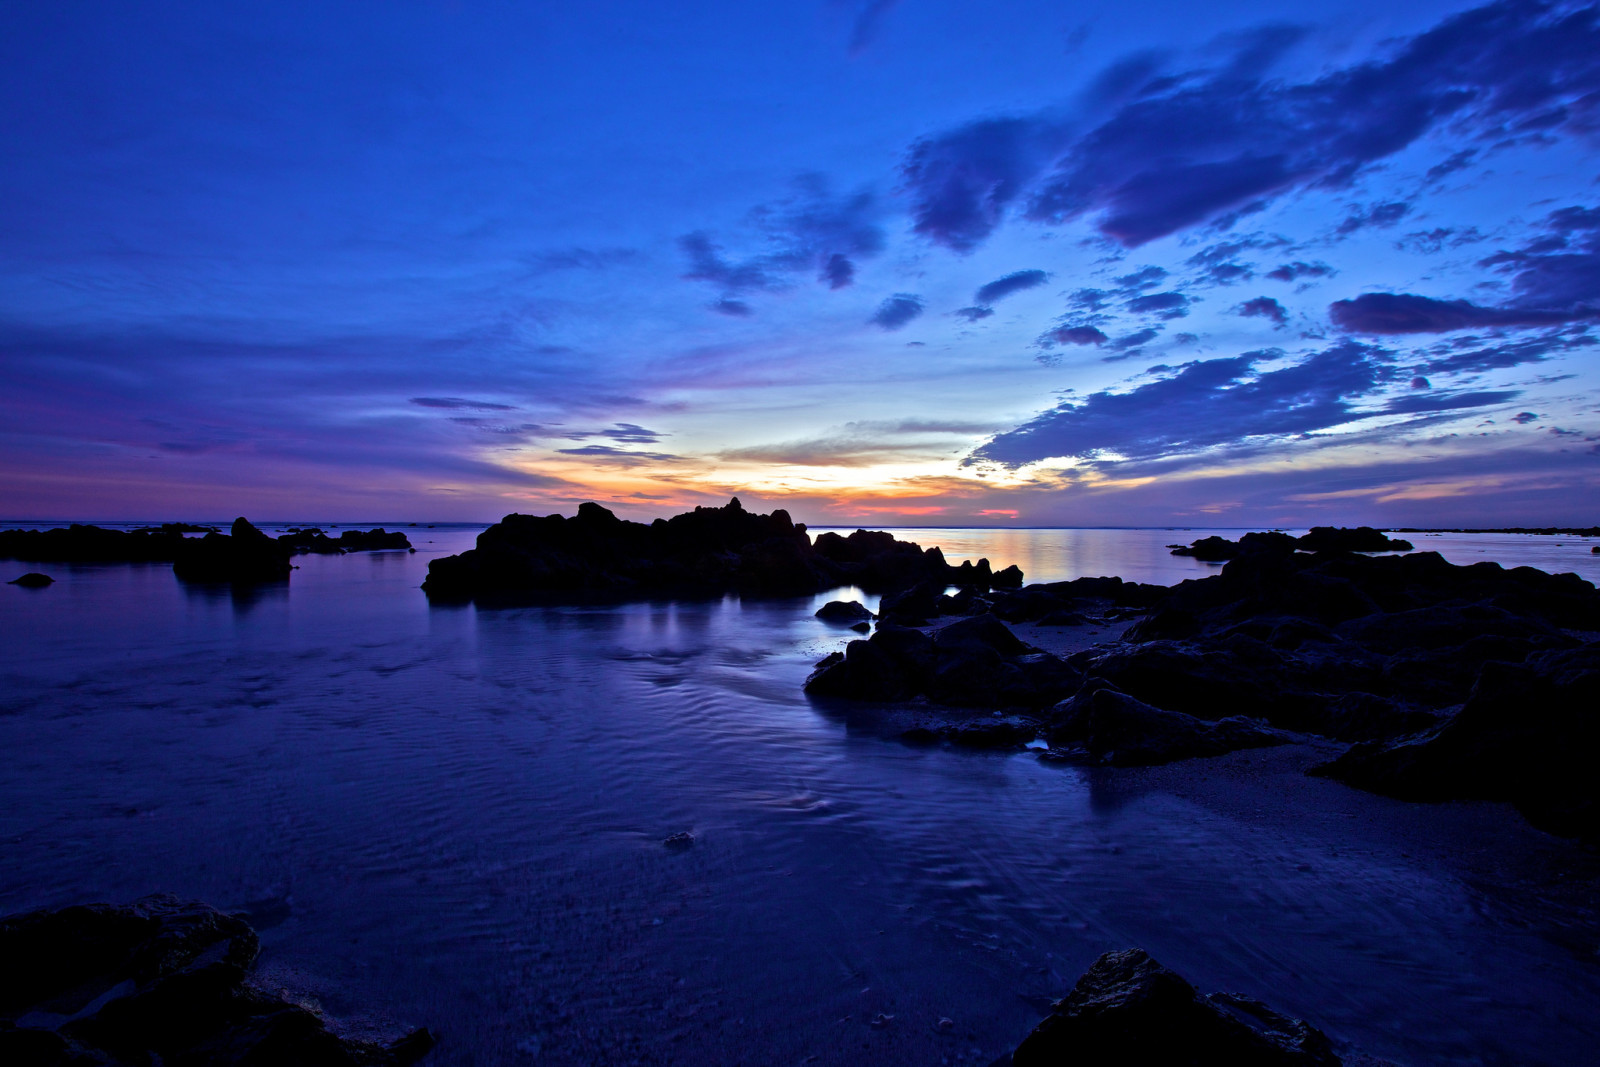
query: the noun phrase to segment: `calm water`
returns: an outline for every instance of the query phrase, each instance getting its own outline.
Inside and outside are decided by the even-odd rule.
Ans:
[[[41,592],[0,585],[0,842],[0,911],[168,891],[255,913],[265,946],[262,976],[356,1029],[429,1024],[443,1039],[429,1063],[988,1063],[1015,1043],[1100,951],[1139,944],[1202,986],[1251,993],[1398,1063],[1586,1064],[1600,1038],[1600,944],[1594,937],[1593,855],[1531,830],[1498,805],[1407,806],[1299,775],[1316,752],[1278,749],[1143,771],[1085,771],[1014,756],[907,747],[874,735],[870,713],[812,707],[799,688],[812,663],[847,637],[809,617],[825,599],[492,610],[430,607],[418,589],[429,557],[466,548],[477,528],[411,529],[418,552],[301,558],[290,586],[243,598],[183,588],[165,565],[43,566],[59,583]],[[902,536],[1025,568],[1033,581],[1105,573],[1164,583],[1211,572],[1162,548],[1201,531],[914,531]],[[1446,537],[1420,539],[1459,563],[1490,558],[1597,576],[1597,558],[1577,539]],[[680,829],[697,835],[692,850],[669,853],[660,842]]]

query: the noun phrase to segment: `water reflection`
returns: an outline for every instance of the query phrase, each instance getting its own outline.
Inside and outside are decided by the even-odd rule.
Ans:
[[[189,600],[208,605],[228,604],[232,607],[234,615],[241,618],[247,616],[262,605],[286,603],[289,597],[290,580],[266,583],[192,582],[174,578]]]

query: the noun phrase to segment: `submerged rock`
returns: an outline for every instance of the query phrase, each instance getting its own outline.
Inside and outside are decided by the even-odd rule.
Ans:
[[[102,1067],[147,1067],[151,1064],[260,1065],[293,1064],[305,1067],[397,1067],[419,1061],[434,1045],[432,1034],[420,1029],[388,1045],[339,1038],[310,1010],[247,984],[259,950],[257,937],[247,924],[198,902],[183,902],[172,896],[151,896],[126,906],[95,904],[19,914],[0,919],[0,958],[8,962],[0,976],[0,1062],[14,1064],[98,1065]]]
[[[53,584],[56,580],[45,574],[38,572],[28,572],[7,583],[27,588],[43,588]]]
[[[289,549],[255,527],[241,516],[233,522],[229,535],[210,533],[199,539],[185,539],[174,560],[174,572],[179,578],[189,582],[253,584],[287,580],[292,569]]]
[[[1269,1067],[1338,1067],[1342,1063],[1326,1035],[1303,1021],[1279,1014],[1258,1001],[1238,995],[1218,993],[1202,996],[1178,974],[1164,967],[1139,948],[1103,954],[1013,1052],[1010,1061],[1016,1067],[1056,1067],[1063,1064],[1103,1067],[1126,1064]]]

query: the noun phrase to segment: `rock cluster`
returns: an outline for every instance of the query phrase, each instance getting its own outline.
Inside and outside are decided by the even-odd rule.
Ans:
[[[0,958],[8,961],[0,976],[0,1063],[73,1067],[145,1067],[152,1064],[243,1065],[294,1064],[303,1067],[396,1067],[418,1061],[433,1047],[434,1038],[420,1029],[386,1046],[340,1038],[314,1012],[247,984],[259,950],[257,937],[247,924],[200,903],[153,895],[126,906],[95,904],[0,918]]]
[[[1487,799],[1513,802],[1534,824],[1564,835],[1600,835],[1600,779],[1586,768],[1600,741],[1600,593],[1575,576],[1483,563],[1455,567],[1433,552],[1373,557],[1338,551],[1241,554],[1213,576],[1165,588],[1101,579],[1033,586],[1011,593],[937,597],[909,606],[886,600],[878,633],[822,660],[805,685],[813,697],[1009,710],[1011,744],[1043,737],[1056,756],[1117,765],[1157,763],[1271,744],[1305,733],[1359,745],[1318,772],[1363,788],[1418,800]],[[1142,613],[1121,639],[1061,659],[1024,644],[1000,622],[1068,623],[1072,616],[1109,618]],[[960,742],[971,732],[970,716],[952,713],[945,728],[917,727]],[[943,614],[986,610],[939,626]],[[918,629],[897,624],[897,617],[935,625]]]
[[[185,538],[176,525],[130,531],[108,529],[92,525],[73,524],[69,527],[44,530],[0,530],[0,557],[33,561],[78,562],[171,562],[181,550]]]
[[[183,539],[174,557],[174,574],[187,582],[252,584],[286,580],[291,573],[290,550],[240,517],[231,526],[230,534],[210,533],[199,539]]]
[[[1410,541],[1389,537],[1374,528],[1364,526],[1355,528],[1331,527],[1314,527],[1306,534],[1298,538],[1279,532],[1254,532],[1245,534],[1236,542],[1215,535],[1200,539],[1187,546],[1171,545],[1171,555],[1191,557],[1207,562],[1219,562],[1256,554],[1285,554],[1297,551],[1318,552],[1327,551],[1350,552],[1410,552],[1415,548]]]
[[[1307,1023],[1281,1014],[1251,998],[1228,993],[1199,994],[1190,983],[1137,948],[1102,954],[1014,1051],[1009,1061],[1016,1067],[1051,1067],[1067,1063],[1096,1067],[1115,1064],[1226,1065],[1233,1067],[1338,1067],[1343,1062],[1325,1034]]]
[[[279,543],[286,546],[294,553],[339,554],[356,551],[386,550],[399,549],[414,551],[406,535],[401,531],[389,532],[382,528],[365,531],[351,529],[342,531],[337,539],[329,537],[318,527],[294,528],[276,538]]]
[[[730,592],[756,596],[789,596],[810,594],[852,583],[874,591],[897,589],[927,581],[987,588],[998,582],[1022,580],[1016,568],[991,575],[987,561],[951,568],[936,547],[926,550],[883,533],[858,531],[846,537],[826,532],[813,544],[803,525],[795,524],[782,509],[766,515],[747,512],[736,498],[722,508],[703,507],[646,525],[623,520],[595,502],[581,504],[575,517],[509,515],[480,535],[474,550],[432,561],[423,588],[433,599],[494,601],[544,596],[712,596]]]

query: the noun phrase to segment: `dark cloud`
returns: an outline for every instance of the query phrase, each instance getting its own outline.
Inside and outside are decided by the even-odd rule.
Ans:
[[[1384,414],[1409,414],[1444,411],[1493,405],[1510,401],[1521,395],[1518,390],[1503,390],[1454,393],[1450,394],[1430,393],[1425,395],[1413,394],[1397,397],[1387,402],[1382,409]]]
[[[882,211],[870,191],[835,196],[821,177],[807,176],[796,182],[796,192],[785,200],[755,208],[750,215],[750,224],[767,247],[767,251],[740,259],[731,258],[704,232],[690,233],[678,241],[690,264],[685,279],[708,282],[722,290],[725,298],[712,305],[713,310],[739,315],[750,313],[748,305],[735,298],[743,292],[780,290],[789,287],[797,275],[809,273],[834,290],[852,284],[858,260],[878,255],[886,244],[879,220]]]
[[[589,458],[599,461],[603,461],[601,465],[623,466],[628,467],[660,462],[678,461],[680,457],[668,454],[627,450],[605,445],[589,445],[578,448],[555,450],[560,454]]]
[[[1118,294],[1105,290],[1090,288],[1082,288],[1075,291],[1068,296],[1068,303],[1085,310],[1093,312],[1102,310],[1111,304]]]
[[[1104,344],[1109,339],[1107,334],[1094,326],[1082,325],[1062,326],[1048,332],[1041,341],[1047,343],[1058,343],[1079,345]]]
[[[1447,248],[1456,248],[1485,239],[1474,226],[1459,230],[1446,227],[1437,227],[1431,230],[1410,232],[1396,242],[1396,247],[1401,250],[1427,255],[1434,255]]]
[[[1532,422],[1537,421],[1540,417],[1537,413],[1526,411],[1517,413],[1511,420],[1521,425],[1525,425]]]
[[[1257,365],[1268,360],[1267,352],[1182,364],[1167,376],[1124,393],[1102,392],[1064,402],[1020,427],[992,438],[973,452],[967,464],[986,461],[1013,468],[1051,457],[1103,458],[1113,454],[1127,459],[1150,460],[1235,444],[1252,437],[1301,435],[1362,418],[1351,402],[1371,394],[1395,378],[1391,355],[1381,349],[1348,340],[1292,366],[1261,372]]]
[[[1600,117],[1600,11],[1524,0],[1506,0],[1449,17],[1425,33],[1395,42],[1382,55],[1299,82],[1265,77],[1259,54],[1276,54],[1271,47],[1241,44],[1231,60],[1209,70],[1172,70],[1159,55],[1138,56],[1111,67],[1088,95],[1088,107],[1112,112],[1102,121],[1072,130],[1054,117],[991,119],[922,141],[912,147],[904,172],[918,232],[959,251],[969,251],[990,234],[1013,204],[1032,220],[1055,223],[1089,215],[1106,235],[1130,247],[1221,217],[1247,212],[1294,188],[1348,186],[1362,171],[1448,124],[1456,139],[1491,143],[1535,129],[1543,137],[1594,130]]]
[[[1479,153],[1476,149],[1463,149],[1455,153],[1447,159],[1432,167],[1426,172],[1426,180],[1430,182],[1436,182],[1451,174],[1470,166]]]
[[[1045,283],[1051,275],[1042,270],[1032,269],[1014,272],[980,287],[975,293],[974,302],[980,305],[991,304],[1013,293],[1036,287]]]
[[[1429,379],[1423,376],[1418,375],[1413,377],[1409,384],[1410,388],[1414,390],[1425,390],[1431,388],[1431,383]]]
[[[1159,337],[1160,329],[1155,327],[1140,330],[1118,338],[1110,342],[1107,347],[1119,351],[1126,351],[1137,348]]]
[[[1447,332],[1471,328],[1550,325],[1568,321],[1572,316],[1558,312],[1483,307],[1464,300],[1440,300],[1413,294],[1374,293],[1332,303],[1328,311],[1335,326],[1347,332],[1380,335],[1393,335]]]
[[[913,294],[898,293],[883,300],[869,322],[885,330],[897,330],[922,314],[924,306],[920,297]]]
[[[655,443],[665,436],[662,432],[650,430],[638,425],[629,423],[616,423],[612,428],[589,431],[576,431],[568,432],[562,435],[571,440],[583,440],[595,437],[601,437],[624,443]]]
[[[1393,226],[1411,212],[1411,205],[1403,202],[1390,202],[1374,205],[1369,209],[1356,209],[1342,221],[1335,231],[1338,236],[1347,236],[1365,228],[1388,228]]]
[[[1480,265],[1513,275],[1511,305],[1522,308],[1566,310],[1572,320],[1590,320],[1600,316],[1600,208],[1570,207],[1553,212],[1544,222],[1543,230],[1519,250],[1499,253],[1481,260]]]
[[[1283,327],[1287,322],[1288,314],[1285,308],[1273,298],[1263,296],[1246,301],[1237,308],[1237,314],[1246,317],[1261,317],[1269,319],[1279,327]]]
[[[953,313],[969,322],[974,322],[991,316],[995,313],[992,308],[981,306],[972,306],[959,309]]]
[[[1596,345],[1596,339],[1584,333],[1570,334],[1553,333],[1542,336],[1520,338],[1484,345],[1476,338],[1463,338],[1460,343],[1428,352],[1426,361],[1418,369],[1425,374],[1462,374],[1481,373],[1544,361],[1553,356]]]
[[[1335,271],[1325,263],[1318,262],[1308,263],[1299,261],[1283,264],[1266,274],[1266,277],[1287,282],[1303,277],[1325,277],[1333,275]]]
[[[498,411],[516,410],[512,405],[475,401],[450,397],[415,397],[410,399],[411,404],[429,408],[461,410]]]
[[[749,317],[753,314],[753,310],[747,302],[730,297],[724,297],[708,305],[709,309],[721,314],[733,317]]]
[[[1121,290],[1129,292],[1138,292],[1159,286],[1163,280],[1169,276],[1168,271],[1158,266],[1147,266],[1139,270],[1114,279]]]
[[[1136,314],[1153,314],[1162,319],[1170,320],[1187,316],[1190,302],[1183,294],[1175,292],[1168,292],[1138,296],[1128,300],[1125,304],[1127,310]]]

